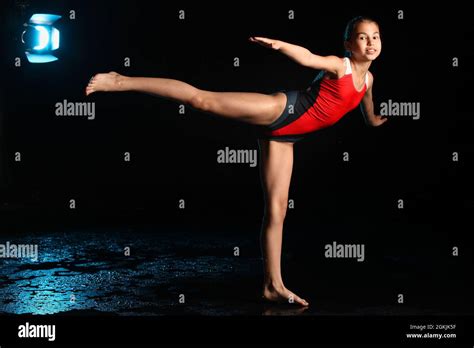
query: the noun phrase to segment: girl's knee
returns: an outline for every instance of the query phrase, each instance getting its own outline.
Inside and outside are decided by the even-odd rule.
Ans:
[[[203,91],[198,91],[191,99],[189,103],[192,108],[202,111],[210,111],[211,109],[211,100],[207,94]]]
[[[273,200],[267,205],[266,210],[266,216],[269,221],[276,223],[283,223],[284,220],[286,216],[288,205],[288,199],[282,199],[277,199]]]

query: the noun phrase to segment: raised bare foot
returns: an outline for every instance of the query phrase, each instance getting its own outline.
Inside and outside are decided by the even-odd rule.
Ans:
[[[86,89],[86,94],[87,96],[93,93],[101,91],[106,92],[119,91],[123,90],[122,84],[123,76],[115,72],[111,72],[106,74],[98,74],[92,77]]]
[[[282,285],[281,286],[265,285],[263,290],[263,294],[262,298],[267,301],[280,303],[297,304],[303,306],[309,306],[308,302],[287,289]]]

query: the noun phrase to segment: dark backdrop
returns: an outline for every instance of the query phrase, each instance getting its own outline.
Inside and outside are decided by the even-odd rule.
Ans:
[[[398,6],[353,6],[293,4],[283,5],[227,4],[141,3],[122,1],[90,3],[63,1],[58,4],[35,2],[22,11],[18,3],[9,2],[6,44],[6,98],[2,112],[2,136],[3,181],[9,182],[5,197],[25,209],[25,213],[67,221],[75,215],[111,222],[119,219],[198,223],[254,223],[260,221],[263,204],[257,168],[242,164],[217,164],[218,149],[257,149],[256,132],[253,126],[217,118],[188,109],[185,115],[179,115],[177,103],[135,93],[83,96],[84,89],[90,77],[97,72],[114,70],[127,75],[166,77],[180,79],[205,89],[221,91],[249,91],[271,93],[281,89],[304,89],[318,73],[297,65],[282,55],[247,42],[248,37],[254,35],[266,36],[302,45],[320,54],[342,54],[342,33],[347,20],[360,13],[372,16],[380,22],[383,40],[383,53],[371,68],[375,77],[374,92],[376,107],[385,100],[421,102],[421,118],[417,121],[407,117],[393,118],[381,128],[372,129],[365,126],[359,110],[352,111],[334,127],[314,134],[295,146],[295,161],[290,198],[295,200],[295,209],[290,212],[297,222],[340,219],[416,221],[425,222],[463,212],[470,204],[470,187],[463,170],[471,158],[472,143],[469,139],[472,122],[463,85],[472,79],[468,66],[468,45],[460,45],[462,36],[472,41],[459,20],[438,10],[402,7],[405,19],[397,19]],[[59,62],[45,65],[27,64],[18,38],[25,15],[49,9],[65,16],[57,25],[62,31],[62,47]],[[92,121],[79,117],[56,117],[54,104],[63,100],[96,102],[96,119]],[[73,215],[68,208],[69,198],[76,198],[77,208]],[[460,56],[461,67],[454,69],[450,64],[453,56]],[[181,22],[176,14],[180,8],[186,10],[186,20]],[[453,150],[460,152],[460,162],[454,163],[451,159]],[[22,68],[13,67],[14,56],[22,58]],[[405,199],[405,210],[397,209],[396,199]],[[128,150],[133,160],[125,164],[122,154]],[[186,201],[185,211],[176,208],[179,198]],[[295,10],[295,21],[287,20],[288,9]],[[23,156],[20,163],[12,161],[17,150]],[[349,163],[341,161],[344,150],[350,153]],[[240,57],[240,68],[233,67],[233,57]],[[67,18],[70,9],[76,12],[76,20]],[[131,67],[124,67],[124,57],[131,58]]]

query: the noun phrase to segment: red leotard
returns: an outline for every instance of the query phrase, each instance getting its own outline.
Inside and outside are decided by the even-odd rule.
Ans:
[[[286,109],[283,115],[267,128],[266,134],[268,138],[277,140],[280,139],[290,138],[301,139],[300,135],[307,134],[332,125],[341,119],[344,115],[358,106],[362,99],[367,89],[368,81],[368,73],[366,75],[364,87],[359,91],[355,88],[352,77],[352,71],[349,58],[345,58],[346,71],[344,76],[338,79],[329,79],[324,77],[324,71],[318,76],[310,87],[304,91],[298,91],[295,98],[287,93],[288,100]]]

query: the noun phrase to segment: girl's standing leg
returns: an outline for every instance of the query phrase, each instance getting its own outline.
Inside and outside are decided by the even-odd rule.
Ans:
[[[305,306],[309,305],[306,301],[285,288],[281,273],[281,255],[283,231],[283,226],[288,204],[288,197],[293,165],[293,143],[263,140],[259,140],[259,144],[261,156],[261,178],[263,187],[265,202],[265,209],[261,237],[261,243],[264,266],[264,276],[263,297],[268,300],[278,302],[293,302]]]
[[[266,125],[270,124],[280,116],[286,106],[286,96],[283,92],[272,95],[257,93],[233,92],[214,92],[201,90],[184,82],[176,80],[160,78],[128,77],[112,72],[107,74],[97,74],[90,82],[86,89],[86,95],[101,91],[106,92],[133,91],[146,93],[172,100],[189,105],[197,110],[228,118],[237,120],[257,125]]]

